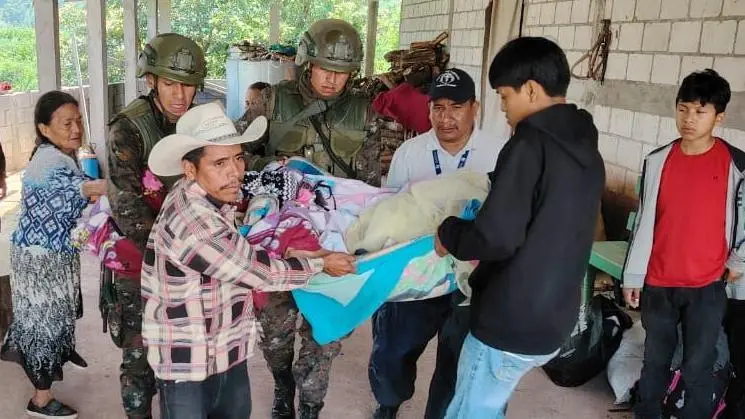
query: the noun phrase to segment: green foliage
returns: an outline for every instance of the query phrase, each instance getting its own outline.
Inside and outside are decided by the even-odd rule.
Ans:
[[[15,90],[24,91],[37,89],[36,64],[35,35],[33,28],[27,28],[5,27],[0,26],[0,43],[3,47],[0,50],[0,81],[11,81]]]
[[[224,78],[229,45],[244,39],[268,44],[270,3],[251,0],[171,0],[172,31],[194,38],[206,51],[209,78]],[[0,73],[0,81],[10,81],[16,91],[36,89],[36,56],[32,0],[0,0]],[[283,0],[280,33],[282,43],[296,45],[300,36],[314,21],[325,18],[339,18],[350,22],[360,33],[364,45],[366,33],[367,0]],[[77,85],[72,44],[72,32],[77,38],[83,82],[87,83],[88,75],[86,2],[60,0],[60,54],[63,85]],[[106,21],[109,82],[117,82],[124,78],[123,13],[121,0],[107,0]],[[400,0],[381,0],[379,10],[375,72],[387,71],[388,65],[383,58],[385,53],[399,46]],[[147,3],[140,0],[138,13],[140,46],[147,42]]]

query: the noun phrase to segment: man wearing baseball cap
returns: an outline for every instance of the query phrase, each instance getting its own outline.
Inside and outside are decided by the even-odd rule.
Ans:
[[[165,419],[185,419],[213,417],[243,419],[251,416],[251,400],[246,361],[256,337],[251,290],[284,291],[304,286],[314,274],[323,271],[335,277],[354,272],[354,256],[327,252],[298,252],[284,260],[272,260],[264,250],[253,248],[235,227],[235,204],[240,198],[240,185],[246,168],[241,144],[259,140],[266,130],[267,120],[261,115],[240,135],[219,104],[211,103],[188,110],[176,123],[176,134],[165,137],[154,146],[148,161],[151,171],[159,176],[185,175],[167,196],[150,234],[144,256],[142,275],[142,295],[144,300],[143,333],[149,363],[154,371],[160,394],[161,417]],[[302,253],[310,258],[298,257]]]
[[[379,405],[373,418],[394,418],[401,403],[413,397],[417,361],[429,342],[435,335],[439,335],[436,369],[432,380],[425,419],[442,418],[454,392],[459,352],[468,330],[468,309],[464,294],[457,292],[452,295],[419,301],[387,303],[373,315],[373,347],[369,367],[369,377],[373,393]],[[394,155],[385,185],[397,188],[415,181],[424,180],[459,170],[468,170],[485,174],[494,170],[498,154],[507,139],[494,138],[479,130],[476,121],[480,107],[476,99],[475,84],[470,75],[461,69],[454,68],[445,71],[436,77],[430,89],[430,112],[431,130],[403,143]]]

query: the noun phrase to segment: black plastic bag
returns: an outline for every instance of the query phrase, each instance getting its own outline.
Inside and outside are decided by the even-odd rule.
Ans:
[[[620,345],[624,331],[629,329],[633,325],[633,321],[613,300],[601,295],[594,296],[589,305],[589,310],[580,313],[580,319],[573,333],[561,348],[559,354],[542,368],[548,376],[556,385],[564,387],[576,387],[584,384],[605,370],[608,362]]]

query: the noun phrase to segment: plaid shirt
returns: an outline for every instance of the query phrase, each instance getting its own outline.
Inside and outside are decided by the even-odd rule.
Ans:
[[[184,180],[179,182],[166,199],[148,240],[142,270],[142,296],[144,300],[143,337],[148,350],[148,361],[158,378],[165,380],[202,381],[212,375],[223,372],[247,359],[255,339],[255,325],[251,290],[255,288],[267,291],[284,291],[304,286],[312,275],[323,270],[323,261],[319,259],[302,259],[272,260],[264,250],[254,249],[237,231],[234,224],[235,208],[229,205],[218,208],[196,182]]]

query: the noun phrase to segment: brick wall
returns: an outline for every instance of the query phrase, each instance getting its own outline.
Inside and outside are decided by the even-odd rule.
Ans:
[[[21,92],[5,95],[0,95],[0,143],[5,154],[8,170],[12,172],[23,169],[26,165],[35,142],[34,115],[34,107],[40,95],[38,92]],[[110,91],[109,98],[110,114],[112,115],[122,107],[124,99],[123,84],[113,84],[109,86]],[[63,90],[79,99],[79,88],[64,88]]]
[[[608,190],[633,197],[644,155],[678,137],[673,117],[675,95],[682,79],[692,71],[713,68],[729,80],[733,93],[727,120],[717,133],[741,148],[745,148],[745,22],[745,0],[530,0],[527,7],[524,30],[526,34],[551,38],[565,49],[571,66],[589,49],[594,40],[598,21],[603,18],[611,19],[613,37],[604,86],[594,82],[573,80],[568,99],[592,111],[600,133],[600,150],[606,162]],[[578,71],[584,72],[587,66],[583,65]]]

